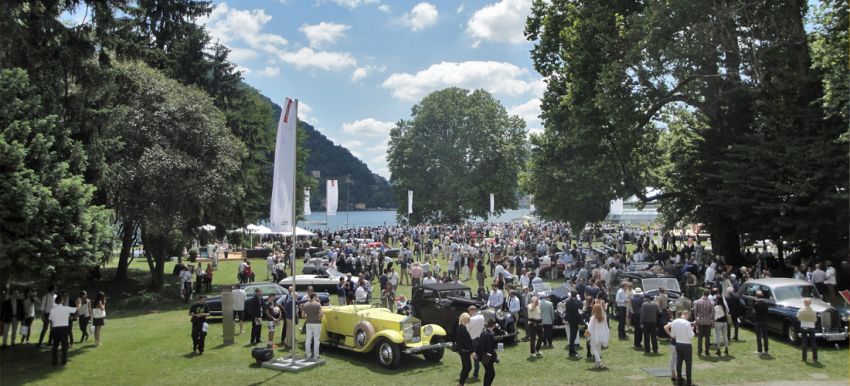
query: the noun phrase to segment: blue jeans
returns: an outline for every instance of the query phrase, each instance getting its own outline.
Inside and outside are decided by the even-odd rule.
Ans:
[[[757,349],[760,354],[764,350],[765,353],[769,351],[768,344],[767,328],[766,323],[761,323],[757,322],[754,324],[757,342]]]

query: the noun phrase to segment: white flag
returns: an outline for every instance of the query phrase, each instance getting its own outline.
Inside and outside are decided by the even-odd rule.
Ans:
[[[306,216],[311,215],[310,200],[310,190],[305,188],[304,193],[304,208],[303,212],[304,216]]]
[[[489,212],[492,214],[494,211],[494,194],[490,193],[489,196],[489,208],[490,208]]]
[[[338,180],[327,180],[326,191],[327,195],[326,200],[326,207],[327,215],[331,216],[337,214],[338,202]]]
[[[408,214],[412,214],[413,210],[413,192],[412,190],[408,190]]]
[[[273,184],[270,213],[270,227],[273,232],[291,231],[294,226],[293,212],[295,201],[296,138],[297,102],[285,97],[277,132],[274,159]]]

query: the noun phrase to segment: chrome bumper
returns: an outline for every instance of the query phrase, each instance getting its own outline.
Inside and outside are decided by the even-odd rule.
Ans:
[[[416,354],[425,351],[442,348],[450,347],[454,344],[450,342],[442,342],[444,343],[433,344],[415,347],[408,348],[402,351],[407,354]]]
[[[848,339],[848,331],[842,332],[819,332],[815,333],[815,337],[818,338],[824,339],[827,341],[843,341]]]

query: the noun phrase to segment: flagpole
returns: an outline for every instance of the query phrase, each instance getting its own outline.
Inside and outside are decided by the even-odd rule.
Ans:
[[[292,166],[293,170],[292,177],[292,185],[293,189],[292,202],[292,213],[291,222],[292,226],[291,262],[291,273],[293,294],[290,294],[290,299],[292,303],[291,340],[291,357],[293,361],[296,359],[296,351],[295,353],[297,338],[296,313],[297,293],[295,268],[296,262],[296,224],[297,220],[296,213],[297,192],[296,183],[297,179],[296,175],[297,171],[297,153],[296,156],[296,161]],[[295,99],[295,136],[297,142],[297,123],[298,99]],[[294,150],[297,152],[297,145]],[[290,332],[286,330],[284,333]]]

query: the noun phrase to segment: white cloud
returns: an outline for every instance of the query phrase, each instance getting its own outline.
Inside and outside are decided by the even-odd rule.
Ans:
[[[313,109],[310,105],[304,102],[299,100],[298,105],[298,113],[299,119],[305,122],[309,123],[314,126],[318,124],[319,120],[312,115]]]
[[[352,9],[356,8],[362,5],[372,4],[380,2],[378,0],[331,0],[332,2],[337,4],[337,5]]]
[[[461,4],[456,10],[457,15],[458,14],[462,13],[465,7],[465,4]]]
[[[287,40],[279,35],[262,32],[263,28],[273,19],[263,9],[241,10],[231,8],[224,2],[215,7],[209,16],[197,20],[198,25],[205,25],[212,36],[233,50],[235,56],[240,56],[243,60],[257,55],[249,51],[261,51],[267,53],[275,53],[287,44]],[[247,48],[235,46],[243,43]]]
[[[369,160],[369,162],[379,164],[386,164],[386,157],[387,157],[386,153],[383,153]]]
[[[518,115],[524,120],[529,131],[540,130],[541,124],[541,120],[538,116],[541,114],[540,99],[538,98],[533,98],[525,103],[517,105],[511,106],[507,109],[508,113],[512,115]]]
[[[354,83],[355,82],[364,78],[368,75],[368,69],[364,67],[359,67],[354,70],[352,74],[351,79]]]
[[[258,74],[264,76],[273,77],[279,74],[280,70],[279,67],[274,67],[268,66],[258,72]]]
[[[356,61],[349,53],[321,51],[315,51],[310,48],[304,47],[295,52],[290,52],[286,51],[279,53],[278,57],[285,62],[292,64],[298,69],[311,68],[316,68],[328,71],[334,71],[356,66]]]
[[[391,11],[391,10],[390,6],[386,4],[383,4],[378,7],[378,10],[384,13],[390,13]]]
[[[318,48],[325,44],[332,44],[345,35],[345,31],[352,27],[347,25],[335,23],[322,22],[314,25],[304,25],[299,29],[308,38],[310,47]]]
[[[517,44],[525,42],[524,31],[528,14],[529,16],[532,0],[503,0],[496,3],[490,4],[476,11],[467,23],[467,33],[476,40],[485,40],[497,42]]]
[[[409,27],[410,27],[412,31],[417,31],[422,30],[436,24],[438,17],[438,11],[435,5],[425,2],[421,2],[414,6],[411,11],[402,16],[401,22]]]
[[[343,132],[349,134],[368,136],[387,136],[391,128],[395,127],[395,123],[389,122],[379,121],[373,118],[368,118],[355,121],[343,123]]]
[[[529,76],[529,71],[510,63],[490,61],[467,61],[465,62],[442,62],[431,66],[414,74],[406,73],[395,73],[391,75],[383,82],[382,87],[392,90],[393,97],[404,100],[417,100],[432,91],[454,86],[470,89],[484,89],[492,93],[510,96],[517,96],[529,93],[539,95],[541,82],[537,80],[526,80]]]

